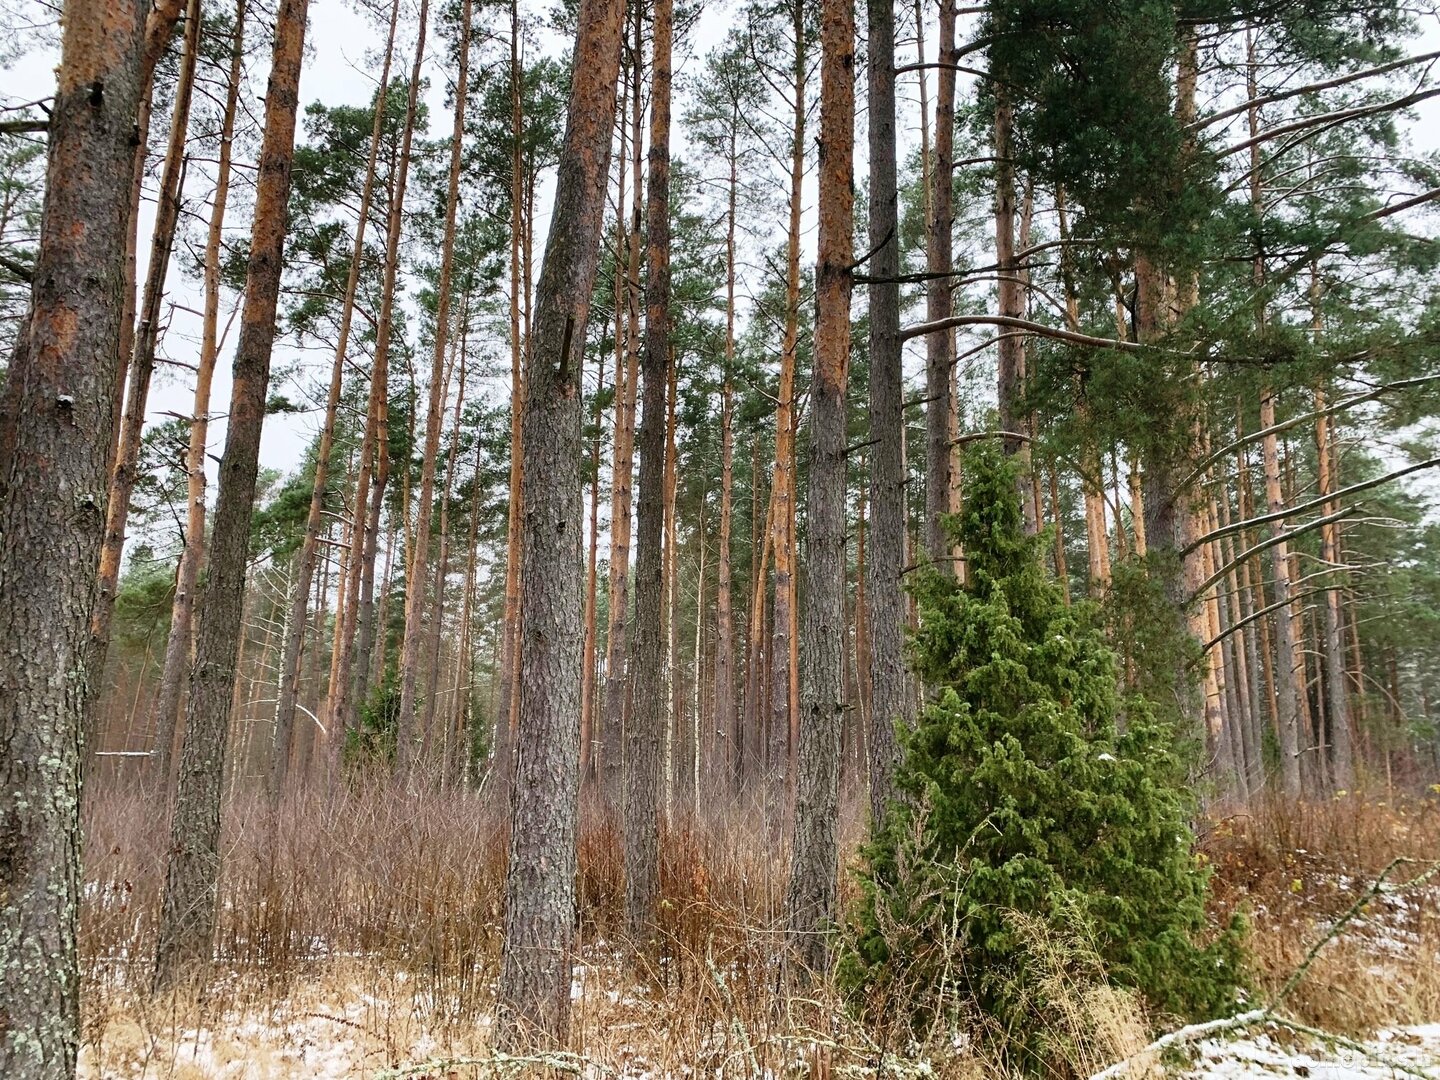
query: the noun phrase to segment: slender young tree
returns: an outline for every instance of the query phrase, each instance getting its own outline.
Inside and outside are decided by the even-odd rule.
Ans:
[[[414,767],[417,743],[422,734],[416,730],[416,693],[424,607],[436,465],[443,419],[445,351],[448,345],[455,238],[463,144],[465,103],[468,86],[471,0],[463,0],[461,14],[459,56],[441,260],[438,283],[434,349],[430,382],[414,547],[407,580],[405,621],[400,660],[400,698],[398,719],[396,769],[401,776],[407,776]]]
[[[272,763],[271,792],[276,798],[283,793],[291,757],[291,739],[297,706],[304,618],[318,553],[330,478],[330,465],[358,289],[365,251],[364,242],[373,198],[376,170],[381,145],[400,0],[394,0],[375,103],[375,110],[365,175],[361,190],[352,255],[345,288],[325,410],[316,457],[315,472],[303,537],[297,560],[296,577],[289,618],[289,631],[282,646],[277,697],[274,758]],[[343,619],[337,613],[337,633],[332,648],[338,656],[348,638],[340,633]],[[338,732],[331,732],[337,747],[340,741]],[[335,676],[332,657],[332,696]]]
[[[505,588],[502,617],[498,703],[495,719],[496,772],[502,785],[509,785],[518,714],[519,642],[521,591],[523,472],[523,418],[525,395],[524,343],[522,329],[522,276],[528,290],[528,273],[522,258],[522,246],[526,234],[524,189],[522,176],[524,116],[523,111],[523,70],[520,49],[520,29],[517,0],[511,0],[510,81],[512,116],[512,140],[510,207],[510,277],[509,316],[511,367],[510,407],[511,437]]]
[[[821,127],[819,147],[819,228],[816,282],[816,344],[812,378],[805,574],[808,594],[803,639],[802,719],[800,728],[791,872],[785,900],[790,943],[800,961],[813,972],[823,971],[828,963],[826,928],[833,918],[837,880],[837,822],[841,727],[845,710],[844,671],[847,634],[845,593],[847,380],[849,362],[853,216],[853,159],[855,30],[853,0],[824,0],[821,16]]]
[[[369,504],[362,552],[359,600],[356,621],[355,657],[349,709],[356,712],[384,671],[383,656],[375,662],[376,626],[385,626],[384,607],[389,591],[382,592],[379,616],[374,597],[374,577],[381,521],[391,465],[389,450],[389,374],[404,206],[413,154],[415,120],[418,113],[428,17],[428,0],[421,0],[414,58],[412,64],[398,166],[395,173],[388,211],[386,250],[380,308],[376,321],[375,356],[371,390],[371,420],[367,425],[375,462],[368,492]],[[408,530],[408,510],[403,499],[400,523]],[[355,513],[360,514],[363,498],[357,490]],[[387,587],[390,579],[388,567],[381,580]],[[387,545],[387,560],[394,551],[393,543]],[[392,533],[398,524],[391,520]]]
[[[243,40],[247,0],[237,1],[217,166],[217,176],[205,251],[203,327],[186,458],[186,522],[161,678],[156,697],[154,728],[155,732],[153,780],[163,791],[170,791],[173,764],[176,720],[184,676],[187,671],[193,639],[194,600],[204,550],[206,473],[205,462],[212,381],[219,350],[219,298],[223,233],[229,191],[234,130],[242,74]]]
[[[137,150],[133,138],[140,96],[146,3],[105,0],[68,0],[65,6],[58,82],[50,116],[46,191],[28,315],[6,376],[0,437],[0,772],[5,798],[0,837],[0,1074],[25,1080],[65,1080],[75,1075],[80,1029],[77,935],[80,901],[80,796],[86,684],[100,675],[86,668],[89,622],[95,598],[95,569],[102,540],[120,319],[129,183]]]
[[[210,959],[215,920],[219,866],[220,814],[242,614],[261,430],[265,411],[282,267],[308,0],[281,0],[276,16],[272,65],[256,184],[256,199],[239,340],[232,367],[232,392],[208,570],[198,605],[203,610],[193,667],[157,945],[154,984],[158,990],[172,986],[186,964]]]
[[[538,1036],[553,1045],[563,1042],[568,1032],[573,945],[578,795],[579,715],[582,651],[581,375],[583,350],[603,225],[619,69],[623,0],[580,0],[566,131],[557,174],[555,204],[539,282],[527,368],[523,426],[523,476],[547,480],[523,488],[518,722],[499,998],[503,1019],[502,1038],[517,1044]]]
[[[799,357],[799,320],[801,297],[801,231],[806,132],[806,91],[809,60],[806,36],[805,4],[797,0],[791,5],[793,44],[791,99],[792,112],[788,230],[786,242],[785,319],[776,415],[775,464],[773,491],[776,506],[771,523],[775,566],[771,654],[769,776],[777,809],[792,784],[792,741],[794,683],[799,676],[791,661],[797,644],[797,615],[795,600],[795,438],[797,369]],[[782,816],[776,809],[771,822],[778,823]]]

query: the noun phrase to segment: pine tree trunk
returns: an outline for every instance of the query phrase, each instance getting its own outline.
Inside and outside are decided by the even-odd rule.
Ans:
[[[228,199],[234,126],[242,73],[243,39],[247,0],[237,0],[231,55],[221,133],[215,190],[205,252],[203,327],[186,461],[187,489],[185,530],[161,678],[154,711],[153,779],[160,791],[171,790],[177,716],[183,680],[188,669],[192,645],[194,601],[204,549],[206,473],[205,462],[212,381],[218,353],[218,330],[221,246]]]
[[[364,255],[364,239],[370,213],[393,55],[399,3],[394,0],[377,95],[368,156],[358,212],[351,262],[348,274],[331,374],[303,540],[297,558],[297,570],[290,622],[290,631],[283,645],[280,663],[275,743],[268,788],[275,799],[283,794],[289,766],[300,669],[300,649],[306,610],[319,545],[329,481],[330,462],[358,286]],[[337,635],[334,648],[342,647],[342,639]],[[339,739],[338,730],[331,737]]]
[[[591,445],[589,515],[585,587],[583,666],[582,671],[580,768],[582,785],[592,779],[597,641],[599,513],[601,448],[603,437],[603,414],[602,405],[606,365],[605,353],[601,353],[598,359],[594,417],[595,435]],[[617,384],[616,402],[618,406],[620,388]]]
[[[199,0],[188,0],[181,59],[174,94],[171,125],[161,174],[138,329],[127,361],[128,381],[115,465],[110,484],[104,541],[100,553],[96,602],[91,619],[91,645],[86,667],[96,676],[88,687],[86,730],[95,731],[94,721],[102,689],[130,505],[139,475],[140,448],[160,331],[161,306],[179,219],[186,166],[185,145],[199,48],[200,18]]]
[[[643,399],[637,443],[639,462],[636,538],[635,604],[632,675],[634,711],[626,731],[624,833],[627,929],[638,944],[652,926],[659,889],[659,863],[657,806],[660,795],[661,742],[668,702],[664,689],[667,643],[663,618],[665,597],[664,548],[667,478],[668,393],[670,381],[670,249],[669,196],[672,9],[671,0],[656,0],[654,10],[646,233],[646,318],[642,365]]]
[[[926,224],[926,270],[932,276],[926,287],[926,321],[944,320],[952,315],[951,281],[943,276],[952,270],[954,112],[956,85],[955,59],[956,0],[939,0],[939,73],[937,79],[933,156],[929,172],[929,213]],[[953,331],[945,329],[926,336],[926,372],[925,547],[931,558],[939,561],[950,553],[942,519],[949,509],[951,450],[951,370],[955,357]]]
[[[869,420],[871,437],[869,490],[870,518],[867,558],[864,569],[870,717],[868,774],[872,825],[881,821],[895,793],[893,775],[900,756],[897,727],[912,722],[916,698],[905,660],[905,601],[902,579],[905,539],[905,473],[903,455],[904,408],[898,277],[900,264],[898,232],[894,10],[889,0],[868,0],[869,226],[873,281],[868,287],[870,320]]]
[[[582,355],[603,227],[615,109],[623,7],[621,0],[581,0],[566,132],[559,160],[553,215],[540,278],[527,368],[523,429],[523,476],[544,481],[524,488],[521,588],[521,673],[499,1001],[502,1040],[513,1045],[536,1038],[551,1046],[564,1044],[568,1029],[573,945],[578,804],[579,704],[582,650],[581,398]]]
[[[428,0],[421,0],[420,21],[410,79],[399,161],[388,208],[386,252],[380,306],[377,321],[370,405],[375,419],[373,449],[375,461],[362,556],[354,666],[349,702],[349,715],[357,715],[373,687],[383,678],[384,658],[375,659],[377,636],[383,653],[384,596],[378,606],[373,593],[380,526],[391,467],[389,448],[389,367],[404,204],[407,190],[425,47]],[[401,522],[408,525],[408,516],[402,509]],[[382,576],[382,583],[389,585],[389,571]],[[393,543],[386,546],[393,553]],[[414,409],[409,410],[413,423]],[[392,533],[397,525],[391,521]]]
[[[627,676],[629,654],[627,636],[629,617],[630,563],[636,415],[641,347],[639,310],[642,221],[642,112],[640,83],[643,76],[643,49],[639,3],[631,7],[635,14],[632,40],[629,49],[631,208],[631,223],[626,235],[625,283],[625,383],[623,419],[618,410],[612,473],[612,501],[605,704],[602,743],[603,790],[612,799],[618,791],[625,754],[625,731],[629,683]],[[625,179],[621,168],[621,204]]]
[[[523,501],[523,415],[525,407],[525,344],[522,329],[521,305],[522,276],[528,291],[528,261],[522,261],[522,235],[524,231],[524,192],[522,174],[522,143],[524,128],[522,92],[524,74],[520,59],[520,35],[517,0],[511,0],[510,79],[512,106],[512,149],[510,205],[510,285],[509,308],[511,365],[511,436],[506,569],[498,693],[493,742],[494,770],[502,791],[510,785],[518,711],[518,688],[520,676],[520,645],[522,530],[521,509]]]
[[[1016,258],[1017,187],[1012,145],[1014,118],[1008,90],[1002,86],[997,89],[994,126],[994,153],[997,160],[995,220],[998,310],[1001,316],[1018,319],[1025,317],[1024,273]],[[1004,454],[1024,460],[1028,457],[1022,401],[1026,374],[1025,337],[1003,334],[998,341],[998,410]],[[1028,461],[1018,479],[1026,514],[1026,531],[1033,535],[1037,526],[1033,501],[1026,493]]]
[[[853,0],[824,0],[821,18],[821,128],[819,163],[819,251],[816,279],[815,361],[812,375],[806,576],[808,597],[804,631],[803,721],[800,728],[791,874],[785,900],[790,943],[802,965],[817,973],[828,964],[827,932],[834,915],[837,878],[837,824],[840,738],[845,706],[843,680],[846,646],[845,561],[846,531],[846,398],[850,345],[850,308],[853,220],[853,155],[855,38]]]
[[[741,103],[735,101],[730,121],[729,158],[726,222],[726,328],[721,408],[721,484],[716,596],[716,638],[714,660],[713,711],[710,730],[731,740],[730,763],[735,776],[739,776],[742,733],[737,725],[735,702],[735,657],[732,600],[731,544],[733,523],[734,441],[734,398],[733,375],[735,344],[736,280],[736,235],[738,187],[737,136]]]
[[[1338,522],[1330,522],[1321,529],[1321,559],[1332,571],[1326,585],[1324,616],[1325,701],[1330,722],[1332,743],[1331,766],[1336,791],[1353,789],[1355,780],[1353,740],[1347,687],[1342,625],[1341,594],[1345,579],[1341,566],[1342,558]],[[1323,386],[1318,385],[1315,392],[1318,480],[1320,496],[1328,496],[1335,490],[1336,446],[1329,417],[1325,414],[1326,396]],[[1336,513],[1337,504],[1327,500],[1321,511],[1322,517]]]
[[[669,707],[666,715],[661,775],[662,797],[661,804],[668,821],[674,810],[675,758],[676,730],[683,717],[683,696],[678,668],[679,568],[675,496],[677,479],[676,408],[678,366],[671,347],[668,365],[664,483],[664,575],[666,659],[664,669]]]
[[[112,429],[130,176],[137,151],[134,141],[146,4],[69,0],[65,6],[57,90],[51,106],[46,188],[29,313],[10,362],[4,389],[4,429],[0,441],[0,703],[0,773],[7,796],[0,832],[0,1074],[29,1080],[61,1080],[74,1076],[80,1031],[77,937],[80,902],[80,795],[87,684],[101,677],[86,666],[96,567],[104,532],[104,504]]]
[[[282,0],[276,15],[272,69],[266,100],[266,117],[256,183],[256,197],[240,335],[232,369],[232,392],[208,571],[200,599],[201,618],[191,685],[156,954],[155,987],[171,987],[186,964],[210,961],[219,870],[220,806],[227,752],[236,657],[244,595],[251,521],[281,277],[308,0]]]
[[[777,808],[791,782],[791,758],[794,748],[790,743],[793,624],[795,537],[793,526],[795,487],[795,391],[799,336],[801,219],[805,139],[807,58],[805,45],[803,4],[796,0],[792,6],[794,43],[792,147],[787,244],[786,311],[776,418],[776,456],[773,488],[776,507],[772,522],[775,569],[771,650],[769,765],[767,776]],[[770,820],[777,824],[782,816],[776,808]]]
[[[1275,677],[1282,784],[1285,795],[1297,798],[1301,792],[1301,763],[1299,759],[1301,743],[1299,711],[1295,680],[1297,661],[1291,609],[1291,583],[1288,546],[1283,540],[1286,530],[1283,520],[1277,520],[1270,527],[1271,537],[1279,541],[1271,549],[1272,573],[1276,603],[1281,605],[1274,616],[1275,642],[1278,668]],[[1276,513],[1284,509],[1276,436],[1271,432],[1262,441],[1267,512]],[[1276,423],[1273,390],[1267,388],[1261,392],[1260,423],[1262,429],[1270,428]]]
[[[398,777],[408,777],[416,765],[417,744],[424,736],[417,726],[416,699],[419,660],[423,639],[424,606],[436,470],[446,392],[444,373],[449,331],[456,223],[464,134],[465,103],[468,87],[471,0],[462,2],[460,43],[448,187],[437,295],[436,324],[413,550],[407,582],[404,627],[400,658],[400,694],[397,736],[396,768]],[[427,0],[422,0],[421,21],[425,18]]]
[[[456,341],[452,341],[450,367],[454,368],[458,349],[458,388],[451,421],[449,448],[446,455],[445,480],[440,496],[441,511],[438,533],[438,554],[432,584],[432,604],[425,642],[425,688],[421,727],[427,741],[434,739],[436,719],[440,714],[439,704],[441,664],[441,645],[451,558],[450,508],[452,504],[462,429],[463,410],[467,387],[467,340],[470,306],[470,292],[468,286],[463,297],[455,334]],[[452,778],[455,759],[450,741],[447,735],[442,738],[442,783]],[[447,395],[450,375],[447,371],[446,379]]]

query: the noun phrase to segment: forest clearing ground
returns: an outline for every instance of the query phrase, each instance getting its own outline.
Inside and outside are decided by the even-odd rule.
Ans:
[[[498,948],[501,834],[467,796],[426,796],[410,802],[351,792],[340,799],[295,799],[274,813],[260,803],[238,803],[227,842],[218,963],[208,988],[149,1003],[136,992],[149,968],[158,861],[143,799],[115,797],[90,809],[90,868],[82,933],[87,958],[81,1076],[96,1080],[317,1077],[372,1078],[406,1065],[485,1055]],[[592,811],[581,844],[581,961],[574,980],[571,1052],[597,1077],[841,1075],[900,1045],[895,1036],[853,1024],[828,986],[799,1001],[778,999],[774,969],[781,846],[756,843],[764,824],[752,809],[670,829],[664,848],[663,960],[638,979],[625,973],[615,933],[621,901],[618,837],[612,824]],[[1283,1031],[1258,1027],[1198,1043],[1174,1076],[1227,1078],[1305,1076],[1349,1080],[1398,1075],[1382,1058],[1440,1078],[1440,883],[1406,890],[1424,864],[1400,866],[1380,893],[1314,959],[1282,1010],[1301,1022],[1364,1042],[1370,1056]],[[1202,855],[1215,867],[1214,914],[1248,911],[1255,1001],[1269,1000],[1391,860],[1440,857],[1440,800],[1344,798],[1218,820],[1203,832]],[[965,1078],[998,1075],[958,1037],[942,1036],[904,1057],[907,1068],[926,1060],[938,1076]],[[1133,1034],[1099,1036],[1076,1057],[1082,1076],[1139,1049]],[[495,1071],[459,1065],[432,1074],[461,1080]],[[846,830],[853,852],[857,814],[850,811]],[[1135,1030],[1134,1017],[1119,1017],[1113,1028]],[[1089,1002],[1076,1015],[1097,1016]]]

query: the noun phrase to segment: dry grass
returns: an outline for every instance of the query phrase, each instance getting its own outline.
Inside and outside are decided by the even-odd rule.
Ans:
[[[1405,860],[1391,870],[1386,888],[1320,952],[1284,1003],[1300,1020],[1333,1031],[1361,1036],[1384,1026],[1432,1022],[1440,1018],[1440,880],[1406,889],[1440,859],[1440,801],[1432,797],[1385,800],[1347,796],[1325,803],[1300,805],[1276,803],[1218,822],[1206,835],[1202,850],[1215,866],[1214,907],[1222,915],[1241,909],[1250,919],[1249,953],[1257,995],[1266,1000],[1281,988],[1331,927],[1395,860]]]
[[[234,801],[227,818],[216,962],[207,981],[155,1002],[134,991],[146,985],[163,870],[163,809],[141,795],[106,793],[87,806],[87,900],[82,911],[86,1073],[114,1077],[367,1076],[411,1062],[486,1054],[499,945],[506,835],[489,799],[465,793],[408,796],[377,786],[324,795],[298,795],[275,810],[258,798]],[[618,831],[612,818],[593,804],[583,814],[578,905],[580,957],[569,1051],[599,1065],[599,1075],[837,1076],[928,1061],[940,1077],[998,1076],[998,1069],[970,1051],[966,1032],[936,1032],[919,1047],[901,1030],[864,1029],[850,1019],[830,985],[788,994],[779,983],[780,911],[788,854],[757,807],[716,802],[708,815],[674,821],[664,836],[659,939],[636,951],[620,934],[623,882]],[[1243,907],[1251,911],[1257,989],[1270,993],[1293,971],[1323,928],[1393,856],[1440,857],[1440,808],[1433,803],[1363,804],[1354,799],[1320,807],[1273,809],[1219,823],[1206,836],[1204,850],[1216,867],[1216,914]],[[1302,1019],[1346,1031],[1440,1018],[1440,919],[1432,892],[1429,907],[1387,894],[1355,929],[1326,948],[1290,1001]],[[1084,942],[1049,940],[1032,929],[1048,1007],[1043,1017],[1058,1076],[1084,1075],[1143,1046],[1148,1030],[1136,1001],[1107,987]],[[858,801],[844,813],[844,851],[854,851],[865,813]],[[491,1073],[457,1066],[457,1077]]]

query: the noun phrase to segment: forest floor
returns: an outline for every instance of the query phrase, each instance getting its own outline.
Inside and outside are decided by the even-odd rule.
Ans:
[[[161,865],[144,799],[116,799],[91,809],[87,851],[93,851],[81,930],[85,963],[81,1076],[89,1080],[454,1077],[538,1075],[538,1062],[501,1061],[486,1046],[497,961],[502,834],[474,806],[438,795],[421,805],[351,794],[344,804],[312,799],[274,812],[252,803],[236,807],[227,836],[218,961],[208,983],[156,1001],[143,995]],[[1435,795],[1405,799],[1355,798],[1218,817],[1202,831],[1201,852],[1214,869],[1212,910],[1217,923],[1239,912],[1248,920],[1253,1004],[1284,998],[1277,1014],[1335,1036],[1327,1040],[1270,1024],[1214,1035],[1157,1064],[1142,1056],[1130,1076],[1236,1079],[1287,1076],[1349,1080],[1410,1076],[1440,1078],[1440,817]],[[612,824],[592,813],[581,844],[581,959],[572,987],[573,1033],[568,1048],[544,1059],[558,1071],[594,1077],[931,1076],[968,1080],[1001,1075],[961,1034],[945,1033],[897,1054],[898,1037],[850,1020],[830,986],[782,1001],[774,971],[781,868],[777,846],[754,842],[764,823],[738,814],[674,829],[665,838],[663,959],[635,974],[615,936],[620,900],[619,843]],[[1055,1075],[1088,1076],[1141,1050],[1154,1027],[1123,995],[1078,986],[1056,1033],[1072,1051]]]

